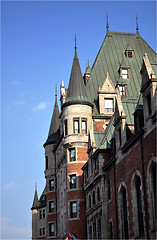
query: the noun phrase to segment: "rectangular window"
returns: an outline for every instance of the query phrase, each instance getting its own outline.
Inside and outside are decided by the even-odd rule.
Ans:
[[[85,134],[87,133],[87,120],[82,120],[82,133]]]
[[[79,133],[79,119],[74,119],[74,133]]]
[[[46,234],[45,228],[43,228],[43,235],[45,235],[45,232]]]
[[[96,227],[96,223],[93,223],[93,239],[96,239],[96,234],[97,232]]]
[[[76,174],[72,174],[74,175],[70,175],[70,189],[76,188]]]
[[[65,120],[64,124],[64,128],[65,136],[68,135],[68,129],[67,124],[67,120]]]
[[[42,210],[40,210],[39,213],[39,218],[42,219]]]
[[[76,161],[76,158],[75,149],[70,149],[70,161]]]
[[[128,79],[128,69],[122,69],[122,78],[124,79]]]
[[[55,234],[55,224],[53,223],[49,223],[49,236],[54,236]]]
[[[40,233],[39,233],[41,237],[42,235],[42,228],[40,228]]]
[[[108,196],[108,200],[111,200],[111,186],[110,181],[107,182]]]
[[[120,96],[125,96],[126,95],[125,86],[120,85],[119,88],[119,92]]]
[[[105,98],[105,112],[113,112],[114,111],[113,106],[113,99],[109,99]]]
[[[70,214],[71,212],[70,217],[72,218],[76,218],[77,216],[77,202],[71,202],[70,205]]]
[[[54,189],[54,180],[52,179],[53,180],[49,180],[49,191],[53,191]]]
[[[43,218],[45,218],[45,209],[43,209]]]
[[[127,57],[129,58],[133,58],[133,51],[127,51]]]
[[[50,213],[54,213],[54,201],[50,201],[49,204],[49,211]]]
[[[48,169],[48,159],[47,155],[45,159],[46,163],[45,162],[46,165],[46,169]]]

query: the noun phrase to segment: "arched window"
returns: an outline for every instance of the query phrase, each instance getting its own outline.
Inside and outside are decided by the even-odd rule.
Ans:
[[[133,210],[132,208],[133,213],[134,231],[134,237],[138,237],[144,234],[144,222],[143,215],[144,217],[143,210],[143,196],[142,191],[141,176],[139,171],[137,169],[134,174],[133,180],[132,183],[132,196],[133,206],[132,204]]]
[[[123,185],[120,190],[119,196],[120,212],[121,233],[122,239],[129,239],[128,224],[128,215],[127,202],[126,193],[126,189]]]
[[[100,198],[100,189],[101,188],[97,187],[97,199],[99,203],[101,199]]]
[[[150,213],[150,218],[152,229],[153,231],[156,227],[156,223],[157,217],[156,210],[157,212],[156,201],[156,169],[157,165],[156,167],[156,162],[151,162],[151,164],[149,168],[148,183],[149,181],[149,197]]]
[[[95,191],[93,191],[93,205],[95,205]]]
[[[139,235],[142,235],[144,233],[144,229],[143,214],[142,199],[142,189],[140,177],[137,177],[136,181],[135,185],[136,183],[136,189],[137,203],[138,219]]]
[[[91,208],[91,196],[89,194],[89,208]]]

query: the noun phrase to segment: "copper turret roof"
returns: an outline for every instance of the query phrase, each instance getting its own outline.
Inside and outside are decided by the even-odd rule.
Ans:
[[[76,36],[75,38],[75,53],[73,61],[72,67],[69,84],[67,94],[66,100],[62,107],[64,107],[68,105],[80,103],[84,104],[83,103],[91,105],[87,97],[85,86],[83,79],[81,70],[77,54],[76,40]]]
[[[56,143],[59,137],[59,109],[57,101],[57,95],[56,93],[55,99],[55,103],[52,117],[50,126],[47,140],[45,144],[44,143],[44,147],[49,144],[51,144]]]

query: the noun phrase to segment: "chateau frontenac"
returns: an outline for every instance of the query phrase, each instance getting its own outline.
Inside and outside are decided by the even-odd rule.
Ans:
[[[76,239],[156,239],[156,222],[157,218],[156,199],[156,165],[157,161],[156,150],[156,113],[157,59],[154,51],[140,35],[137,20],[135,33],[109,31],[108,20],[106,35],[94,62],[91,68],[88,63],[83,75],[79,64],[77,44],[75,39],[74,55],[68,88],[62,81],[60,85],[60,106],[58,105],[56,93],[54,107],[47,139],[44,144],[45,154],[45,172],[46,185],[39,199],[36,188],[32,207],[32,239],[36,240],[43,239],[66,239],[69,233]]]

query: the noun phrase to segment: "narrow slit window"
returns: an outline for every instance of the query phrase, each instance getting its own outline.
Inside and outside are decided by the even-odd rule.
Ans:
[[[79,133],[79,121],[80,120],[76,119],[74,121],[74,133]]]

